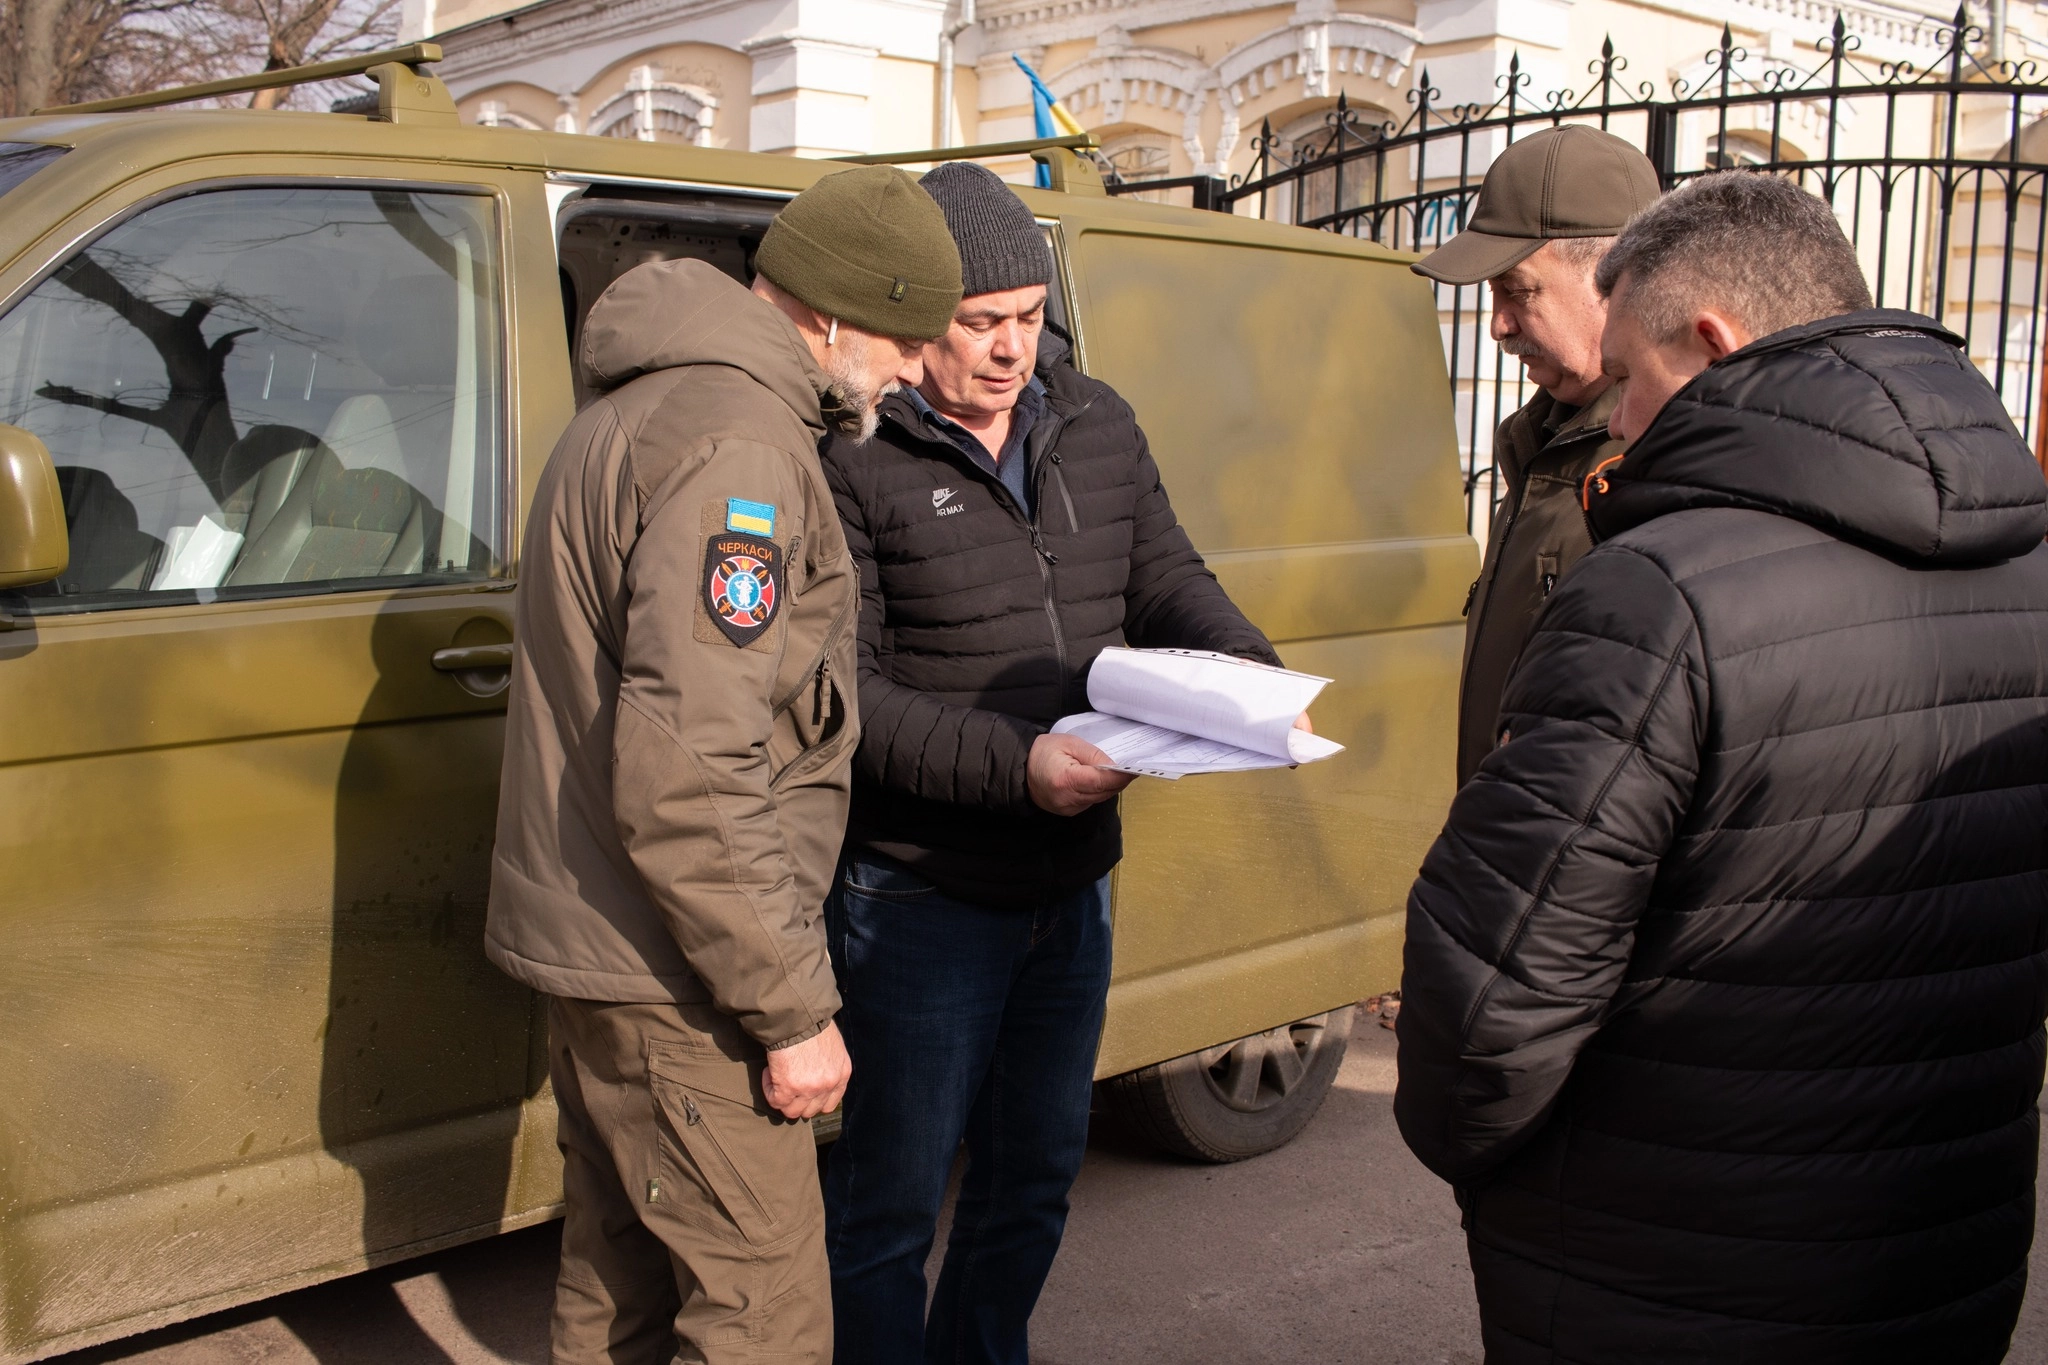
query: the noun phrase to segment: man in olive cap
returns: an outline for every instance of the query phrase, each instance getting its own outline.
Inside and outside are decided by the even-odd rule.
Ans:
[[[567,1205],[552,1337],[555,1363],[826,1361],[832,1356],[830,1297],[810,1119],[837,1106],[851,1067],[834,1018],[840,1007],[820,916],[842,837],[856,724],[851,689],[858,582],[815,451],[828,425],[871,432],[880,395],[921,377],[921,344],[945,332],[962,289],[959,258],[937,205],[903,172],[877,166],[830,174],[790,203],[765,234],[752,291],[701,260],[670,260],[633,268],[599,296],[585,323],[579,364],[596,399],[565,430],[536,488],[523,555],[486,953],[506,973],[550,997],[550,1047]]]
[[[1043,231],[1019,196],[984,167],[956,161],[924,176],[960,248],[965,294],[943,335],[925,349],[922,382],[883,403],[880,433],[865,447],[837,437],[823,455],[863,587],[857,669],[863,722],[846,850],[826,917],[844,1005],[841,1017],[858,1072],[825,1186],[839,1365],[1025,1365],[1029,1319],[1062,1239],[1069,1190],[1080,1166],[1111,965],[1109,874],[1122,852],[1115,797],[1129,782],[1093,744],[1048,730],[1061,715],[1086,709],[1087,670],[1105,646],[1187,647],[1280,662],[1266,638],[1232,604],[1180,527],[1133,411],[1110,387],[1075,370],[1047,317],[1054,262]],[[925,1266],[955,1155],[968,1150],[944,1262],[927,1316]]]
[[[1618,394],[1602,371],[1600,341],[1607,308],[1592,279],[1599,260],[1630,217],[1658,199],[1657,174],[1643,154],[1621,139],[1587,126],[1568,125],[1541,131],[1509,146],[1491,164],[1466,229],[1411,268],[1432,280],[1462,286],[1486,282],[1493,293],[1491,335],[1504,352],[1521,360],[1539,392],[1500,424],[1493,443],[1493,459],[1508,491],[1493,511],[1483,570],[1468,594],[1466,636],[1459,710],[1457,781],[1465,783],[1496,744],[1499,706],[1508,675],[1556,581],[1592,544],[1577,500],[1583,477],[1622,448],[1606,431]]]

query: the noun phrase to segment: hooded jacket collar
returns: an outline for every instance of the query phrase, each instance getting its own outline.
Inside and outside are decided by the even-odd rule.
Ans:
[[[620,277],[596,300],[585,322],[580,362],[589,387],[602,393],[649,372],[694,365],[722,365],[740,369],[784,401],[805,424],[821,435],[826,428],[820,397],[830,385],[795,327],[776,308],[706,262],[686,259],[644,265]]]
[[[1913,563],[1952,565],[1992,562],[2028,553],[2048,535],[2048,485],[1994,392],[1960,351],[1962,340],[1927,317],[1898,310],[1866,310],[1771,334],[1713,364],[1676,394],[1619,464],[1589,480],[1586,499],[1589,522],[1603,541],[1667,513],[1703,507],[1738,507],[1781,514]]]

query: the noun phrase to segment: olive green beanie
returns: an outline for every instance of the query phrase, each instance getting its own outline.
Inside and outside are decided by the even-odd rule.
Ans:
[[[962,294],[962,265],[944,214],[934,200],[908,174],[889,166],[868,166],[829,174],[793,199],[771,224],[756,254],[757,271],[808,307],[866,331],[890,337],[929,341],[945,334]]]

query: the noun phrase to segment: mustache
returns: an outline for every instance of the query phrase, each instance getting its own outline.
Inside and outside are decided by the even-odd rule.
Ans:
[[[1544,355],[1543,347],[1528,337],[1513,336],[1504,339],[1497,343],[1500,350],[1507,355],[1517,358],[1526,358],[1533,355]]]

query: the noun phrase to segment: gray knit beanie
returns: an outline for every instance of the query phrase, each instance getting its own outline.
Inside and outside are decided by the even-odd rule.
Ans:
[[[1023,202],[1007,184],[981,164],[965,161],[944,163],[924,175],[918,183],[939,204],[960,253],[965,296],[1051,283],[1055,267],[1043,231]]]

